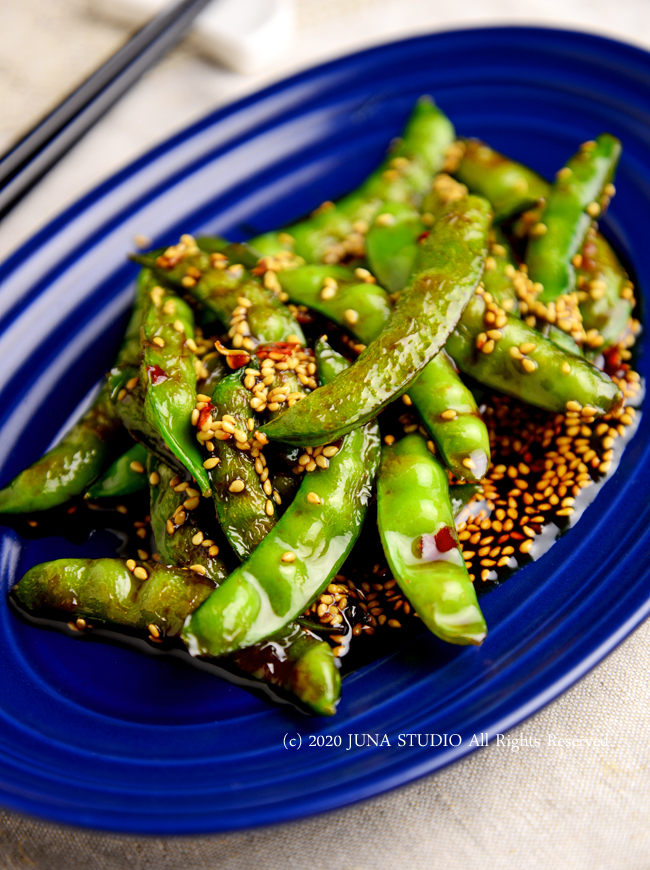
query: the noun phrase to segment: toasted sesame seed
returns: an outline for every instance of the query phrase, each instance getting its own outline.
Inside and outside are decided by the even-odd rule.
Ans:
[[[452,409],[447,409],[440,414],[441,418],[445,420],[454,420],[458,416],[456,410]]]
[[[142,567],[138,566],[133,570],[133,574],[137,579],[144,580],[148,579],[148,574],[146,570]]]
[[[145,467],[140,461],[135,460],[130,463],[130,469],[135,472],[140,474],[145,472]]]
[[[210,470],[216,467],[220,462],[220,458],[216,457],[211,457],[203,462],[203,466],[206,470]]]
[[[296,554],[290,551],[286,551],[281,557],[281,561],[285,563],[293,563],[296,559]]]
[[[232,493],[237,493],[242,492],[245,488],[245,482],[238,478],[233,480],[227,489]]]
[[[321,501],[320,497],[316,493],[312,491],[307,494],[307,501],[311,503],[311,504],[320,505]]]
[[[159,472],[155,471],[150,474],[149,479],[149,483],[153,486],[157,486],[160,482],[160,477]]]
[[[273,503],[270,499],[267,499],[265,506],[265,513],[269,516],[273,516],[275,511],[275,509]]]
[[[190,566],[190,570],[201,575],[206,575],[207,573],[207,569],[202,565],[198,564],[194,564]]]

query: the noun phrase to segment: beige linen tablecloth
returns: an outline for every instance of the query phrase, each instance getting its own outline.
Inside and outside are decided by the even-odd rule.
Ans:
[[[251,870],[386,870],[390,868],[464,870],[468,868],[604,870],[639,870],[650,867],[650,714],[649,709],[650,625],[646,624],[578,685],[521,726],[459,764],[398,791],[340,811],[296,823],[218,837],[159,839],[123,838],[46,824],[12,813],[0,813],[0,865],[9,868],[155,868],[159,870]],[[650,2],[644,0],[468,0],[462,5],[433,0],[297,0],[298,37],[291,53],[263,73],[247,78],[209,66],[182,46],[147,76],[0,227],[0,258],[83,191],[160,139],[214,107],[300,67],[372,43],[433,29],[513,21],[576,27],[599,31],[650,47]],[[115,49],[124,33],[90,15],[84,0],[4,0],[0,5],[0,150]]]

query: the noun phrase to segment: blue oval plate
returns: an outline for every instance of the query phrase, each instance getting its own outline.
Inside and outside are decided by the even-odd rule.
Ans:
[[[334,720],[311,719],[200,672],[117,647],[86,643],[28,626],[0,606],[0,801],[7,807],[54,820],[122,832],[160,834],[208,833],[289,820],[364,799],[436,770],[472,750],[474,735],[504,731],[529,716],[584,674],[645,618],[650,607],[649,419],[646,414],[615,475],[577,525],[548,554],[482,600],[491,633],[481,649],[445,648],[428,635],[345,679],[341,708]],[[111,362],[129,306],[135,269],[124,257],[137,233],[147,234],[156,245],[172,242],[183,232],[217,232],[241,239],[287,222],[352,188],[377,164],[419,95],[431,92],[462,134],[478,136],[550,176],[582,141],[606,129],[620,137],[625,147],[607,231],[633,266],[641,288],[650,286],[650,54],[596,36],[542,29],[502,28],[443,33],[383,46],[305,72],[212,115],[151,152],[89,194],[43,230],[3,266],[0,296],[0,431],[2,484],[36,458]],[[0,553],[5,590],[34,563],[71,554],[72,545],[60,537],[26,541],[4,527]],[[110,539],[98,534],[76,551],[91,555],[111,553]],[[389,745],[348,747],[349,734],[387,735]],[[410,747],[400,734],[442,735]]]

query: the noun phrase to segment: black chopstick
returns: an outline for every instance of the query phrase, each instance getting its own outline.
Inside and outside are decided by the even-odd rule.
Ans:
[[[81,138],[143,73],[167,52],[186,32],[194,19],[211,0],[181,0],[169,4],[139,30],[110,58],[17,144],[0,158],[0,218],[4,217],[14,206],[70,148]]]

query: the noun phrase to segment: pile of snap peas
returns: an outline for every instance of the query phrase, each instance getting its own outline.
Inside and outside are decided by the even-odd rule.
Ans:
[[[354,191],[335,203],[325,202],[306,219],[241,243],[186,235],[167,248],[132,256],[141,266],[133,309],[120,350],[90,410],[54,448],[0,491],[0,513],[29,514],[58,507],[79,496],[95,502],[149,489],[151,558],[63,559],[31,567],[11,593],[31,613],[64,612],[79,629],[106,622],[141,632],[153,642],[175,637],[194,657],[226,657],[234,668],[272,685],[318,715],[332,715],[340,697],[339,652],[327,633],[350,634],[341,572],[371,509],[392,578],[410,611],[444,643],[480,646],[488,632],[453,518],[469,499],[481,499],[480,484],[492,467],[488,427],[478,404],[483,393],[497,392],[556,415],[577,414],[586,423],[623,416],[625,362],[634,300],[633,285],[596,223],[611,199],[621,144],[607,132],[584,144],[550,182],[478,141],[457,139],[453,125],[431,98],[421,98],[385,161]],[[386,432],[397,401],[417,414],[418,423],[399,439]]]

